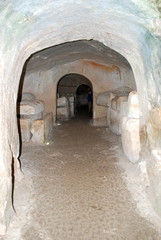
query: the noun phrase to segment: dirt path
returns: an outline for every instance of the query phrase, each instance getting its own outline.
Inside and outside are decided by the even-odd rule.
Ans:
[[[4,240],[100,240],[160,240],[161,236],[156,230],[154,225],[140,214],[137,205],[128,189],[124,178],[126,174],[120,166],[118,155],[126,162],[127,160],[123,156],[119,137],[115,136],[104,128],[92,127],[87,120],[83,119],[78,120],[76,118],[71,121],[55,127],[53,140],[53,144],[39,146],[30,144],[23,144],[23,152],[21,157],[22,167],[25,176],[22,182],[17,186],[15,198],[15,206],[17,210],[17,214]]]

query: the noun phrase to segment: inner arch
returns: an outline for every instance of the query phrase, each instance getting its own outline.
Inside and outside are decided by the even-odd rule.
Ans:
[[[59,81],[57,85],[57,102],[59,102],[59,105],[62,103],[63,105],[63,100],[68,99],[67,106],[69,103],[70,107],[70,111],[68,112],[67,110],[66,114],[70,116],[69,117],[65,116],[63,117],[68,119],[77,115],[77,117],[80,112],[83,114],[84,113],[87,117],[88,109],[88,104],[89,106],[88,100],[89,90],[93,91],[92,90],[93,88],[92,84],[89,79],[84,76],[80,74],[71,73],[62,77]],[[61,106],[58,106],[57,107],[57,120],[63,118],[62,114],[61,113]],[[83,111],[80,110],[85,110]]]

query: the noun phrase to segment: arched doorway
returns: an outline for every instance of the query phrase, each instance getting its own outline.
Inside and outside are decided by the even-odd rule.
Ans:
[[[92,83],[89,80],[89,79],[84,76],[80,74],[71,73],[64,76],[60,79],[57,85],[57,120],[68,120],[73,117],[77,115],[78,116],[84,114],[89,117],[93,116],[92,115],[93,105],[92,103],[93,89]],[[91,106],[88,112],[88,99],[89,99],[88,95],[91,90],[91,101],[90,99]]]

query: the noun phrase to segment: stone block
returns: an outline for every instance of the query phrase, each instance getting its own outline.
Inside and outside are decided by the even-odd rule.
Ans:
[[[126,101],[122,101],[120,104],[120,108],[119,111],[120,109],[120,114],[121,118],[124,117],[126,117],[128,114],[128,102]]]
[[[122,144],[124,152],[128,159],[133,163],[135,163],[139,161],[140,157],[141,148],[140,143],[139,126],[139,119],[135,119],[131,118],[123,117],[122,124],[122,128],[121,132],[122,132],[121,136],[122,140]]]
[[[119,111],[109,108],[108,112],[109,116],[109,128],[114,134],[119,135],[121,134],[120,121],[120,116]]]
[[[63,107],[58,107],[57,110],[57,119],[62,120],[69,120],[70,116],[70,111],[69,106],[65,106]]]
[[[111,107],[111,103],[112,99],[114,99],[116,96],[114,93],[110,92],[107,98],[107,106],[110,107]]]
[[[22,101],[19,103],[18,104],[18,114],[21,118],[25,119],[29,118],[27,119],[39,119],[43,118],[44,107],[44,103],[43,102],[39,100],[34,100],[36,101]]]
[[[111,109],[116,110],[117,110],[117,97],[116,97],[112,99],[111,102]]]
[[[127,96],[122,96],[118,97],[120,96],[114,96],[116,97],[112,98],[111,103],[111,108],[114,110],[118,110],[119,111],[120,110],[120,106],[123,101],[127,101],[128,97],[127,99]]]
[[[153,108],[150,112],[150,119],[149,119],[151,124],[152,124],[153,127],[157,129],[161,129],[161,107],[155,107],[157,108]]]
[[[99,95],[96,100],[96,104],[102,106],[107,106],[107,104],[108,96],[106,95]]]
[[[126,101],[121,101],[120,104],[120,110],[119,108],[120,116],[120,134],[122,130],[122,123],[123,117],[127,117],[128,111],[128,102]]]
[[[22,95],[22,101],[27,101],[25,100],[30,101],[35,101],[36,99],[36,98],[32,93],[24,92]]]
[[[70,107],[70,113],[71,117],[74,117],[75,113],[75,101],[74,96],[71,96],[67,99],[69,99]]]
[[[20,106],[19,107],[20,111],[20,115],[28,115],[35,114],[35,110],[34,106],[29,104],[30,103],[24,102],[20,102]]]
[[[32,135],[32,142],[37,143],[43,144],[46,140],[47,142],[50,137],[51,137],[53,130],[53,114],[51,113],[47,113],[44,118],[45,119],[33,120],[32,123],[31,131]]]
[[[57,119],[62,120],[69,120],[70,116],[70,106],[68,101],[67,104],[63,106],[57,106]]]
[[[128,99],[128,117],[133,118],[140,118],[140,114],[139,101],[138,95],[136,91],[131,91],[133,92],[130,92]]]
[[[19,119],[18,122],[19,120],[19,125],[20,131],[21,141],[24,142],[29,142],[31,138],[31,120],[29,119]]]
[[[48,140],[51,136],[53,132],[53,114],[51,113],[47,113],[44,118],[44,137],[45,141],[49,141]]]
[[[58,98],[57,101],[57,107],[61,107],[69,105],[68,104],[68,99],[65,97],[60,97],[62,98]]]
[[[108,108],[107,111],[107,123],[109,127],[109,128],[114,134],[118,135],[122,134],[121,133],[122,120],[123,116],[127,116],[128,105],[127,98],[126,96],[122,96],[120,97],[116,97],[112,99],[112,104],[110,105],[114,108]]]
[[[147,125],[147,136],[149,144],[151,149],[158,148],[160,148],[161,144],[161,130],[158,128],[154,127],[154,125],[150,122],[148,122]]]
[[[99,94],[96,100],[96,104],[98,105],[107,107],[107,106],[111,107],[111,101],[115,96],[116,95],[111,92],[107,92]]]
[[[33,120],[32,125],[31,131],[32,135],[32,142],[37,143],[41,143],[41,144],[45,142],[44,131],[44,120],[42,119],[40,120]]]
[[[107,116],[106,114],[107,118],[107,125],[109,128],[110,122],[110,107],[107,107]]]
[[[57,101],[57,118],[58,120],[62,120],[66,121],[64,120],[69,120],[70,116],[70,105],[69,100],[65,97],[60,97],[62,98],[58,98]]]
[[[117,110],[121,110],[120,109],[122,102],[127,102],[128,101],[128,97],[126,96],[121,96],[117,98]]]

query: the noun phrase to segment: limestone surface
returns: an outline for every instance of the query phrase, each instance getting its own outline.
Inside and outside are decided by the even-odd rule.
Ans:
[[[121,133],[122,143],[123,149],[128,159],[133,163],[135,163],[139,161],[140,157],[141,146],[140,143],[139,126],[139,119],[138,119],[123,117],[122,122],[122,135]]]

